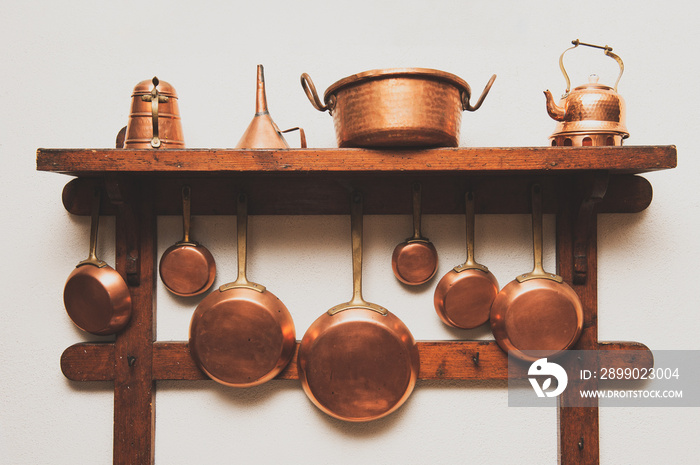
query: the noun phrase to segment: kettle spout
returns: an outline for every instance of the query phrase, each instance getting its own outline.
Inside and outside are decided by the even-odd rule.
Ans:
[[[553,119],[557,121],[563,121],[565,116],[565,109],[555,103],[554,98],[549,90],[545,90],[544,93],[546,97],[546,105],[549,116]]]

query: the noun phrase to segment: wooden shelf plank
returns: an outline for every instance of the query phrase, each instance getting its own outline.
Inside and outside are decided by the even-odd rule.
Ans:
[[[421,361],[419,379],[426,380],[508,380],[508,359],[494,341],[417,341]],[[67,378],[76,381],[103,381],[115,379],[114,344],[108,343],[78,343],[66,349],[61,358],[61,370]],[[153,380],[203,380],[208,379],[205,374],[198,369],[190,355],[187,342],[178,341],[174,342],[156,342],[153,346]],[[601,358],[601,362],[607,366],[636,367],[653,367],[653,356],[650,350],[642,344],[634,342],[602,342],[596,347],[607,355]],[[296,351],[291,363],[276,379],[298,379]],[[479,353],[478,364],[474,361],[477,351]],[[525,377],[525,365],[521,376]]]
[[[381,150],[329,148],[268,150],[216,149],[177,149],[155,150],[99,149],[37,149],[37,170],[76,175],[92,175],[100,173],[128,172],[145,174],[160,173],[177,174],[186,173],[304,173],[364,173],[371,172],[376,174],[418,172],[482,173],[487,172],[560,172],[576,170],[605,170],[617,172],[636,173],[674,168],[677,162],[676,146],[628,146],[624,147],[531,147],[443,148],[416,150]]]

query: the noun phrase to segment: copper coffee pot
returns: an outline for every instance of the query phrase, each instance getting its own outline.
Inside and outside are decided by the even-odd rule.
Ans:
[[[137,149],[184,148],[184,140],[180,118],[177,93],[171,85],[155,77],[151,80],[144,80],[136,85],[132,94],[131,109],[125,135],[124,148]]]
[[[243,149],[268,148],[290,148],[282,134],[296,130],[300,130],[301,147],[306,149],[306,140],[304,130],[298,126],[281,132],[270,116],[267,105],[263,66],[259,64],[257,68],[256,97],[256,114],[236,146],[236,148]]]
[[[617,86],[624,70],[624,66],[621,58],[612,52],[612,47],[594,45],[581,42],[577,40],[572,41],[573,46],[564,51],[560,57],[559,64],[567,84],[566,90],[560,102],[556,104],[550,90],[545,91],[547,102],[547,110],[550,116],[558,122],[555,131],[550,137],[551,146],[622,146],[622,140],[628,138],[629,134],[625,125],[625,104],[623,99],[617,92]],[[570,80],[563,63],[564,54],[580,45],[587,46],[604,50],[604,54],[612,58],[619,64],[620,72],[614,87],[598,84],[598,76],[590,75],[589,83],[577,87],[570,91]]]

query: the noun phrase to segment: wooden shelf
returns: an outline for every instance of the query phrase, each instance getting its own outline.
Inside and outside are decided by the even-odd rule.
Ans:
[[[292,173],[311,175],[317,173],[365,173],[382,174],[419,172],[426,173],[448,172],[452,174],[481,173],[563,172],[570,171],[603,170],[619,173],[639,173],[676,167],[676,146],[630,146],[626,147],[555,147],[489,148],[446,148],[415,150],[317,149],[253,150],[229,149],[180,149],[158,150],[98,149],[37,149],[37,169],[80,176],[112,173],[175,174]]]
[[[632,213],[644,210],[652,201],[652,187],[639,173],[674,168],[677,162],[676,146],[566,147],[467,148],[415,150],[311,149],[259,150],[206,149],[158,150],[96,149],[37,149],[37,170],[78,176],[65,185],[62,201],[71,214],[88,215],[90,202],[96,187],[107,193],[102,198],[101,215],[116,215],[116,270],[126,278],[132,298],[133,313],[129,325],[117,335],[114,343],[80,343],[67,348],[61,358],[61,369],[67,378],[78,381],[112,381],[114,385],[114,465],[154,464],[156,380],[202,380],[207,378],[192,361],[186,341],[155,341],[156,215],[181,215],[181,187],[187,183],[192,189],[192,215],[236,215],[236,193],[248,193],[250,214],[349,214],[348,192],[357,189],[365,195],[364,214],[411,214],[411,182],[423,183],[423,214],[464,214],[464,191],[475,191],[477,213],[530,214],[529,191],[535,181],[542,186],[543,212],[556,214],[556,271],[577,292],[584,309],[583,332],[574,349],[603,351],[600,359],[623,366],[650,367],[654,358],[647,347],[637,342],[598,342],[597,327],[597,213]],[[421,380],[501,380],[509,378],[507,357],[494,341],[418,341]],[[587,465],[599,463],[598,407],[558,408],[559,463]],[[299,379],[294,360],[277,378]],[[595,389],[595,380],[588,388]]]

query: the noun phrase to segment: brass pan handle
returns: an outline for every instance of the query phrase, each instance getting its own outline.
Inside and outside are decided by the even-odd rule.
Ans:
[[[604,50],[604,54],[614,59],[618,64],[621,69],[614,86],[614,91],[617,92],[617,87],[624,70],[624,64],[620,57],[612,52],[613,48],[607,45],[603,46],[585,43],[582,42],[578,39],[572,41],[573,46],[565,50],[561,55],[559,59],[559,65],[567,84],[565,93],[563,97],[565,97],[569,94],[571,85],[570,83],[570,79],[564,67],[563,58],[565,53],[581,45]]]
[[[333,110],[330,106],[324,104],[321,100],[318,94],[314,84],[310,77],[306,72],[301,75],[301,84],[308,98],[313,106],[318,110],[323,112]]]
[[[475,111],[480,108],[486,96],[489,92],[497,76],[493,74],[483,91],[476,104],[472,106],[469,102],[471,95],[471,89],[468,84],[461,97],[462,101],[463,110],[471,111]]]

